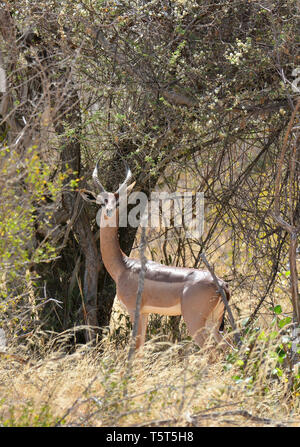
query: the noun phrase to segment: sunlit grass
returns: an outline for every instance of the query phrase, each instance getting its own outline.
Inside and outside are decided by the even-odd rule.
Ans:
[[[98,347],[80,346],[70,355],[65,352],[63,339],[61,345],[50,340],[45,344],[42,354],[30,356],[30,350],[13,349],[26,363],[22,363],[15,357],[2,355],[0,362],[0,392],[1,396],[0,423],[5,426],[51,426],[55,425],[74,426],[138,426],[142,425],[175,426],[273,426],[279,424],[292,426],[300,424],[299,385],[296,373],[287,374],[287,369],[282,368],[275,354],[281,341],[282,333],[271,334],[271,330],[254,332],[245,337],[243,346],[239,352],[228,349],[225,353],[215,350],[211,345],[199,350],[190,341],[174,344],[152,339],[146,343],[144,354],[136,357],[131,370],[127,371],[127,358],[128,346],[117,348],[114,337],[107,336]]]

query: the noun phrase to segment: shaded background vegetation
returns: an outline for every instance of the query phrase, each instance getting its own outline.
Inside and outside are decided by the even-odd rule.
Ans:
[[[0,3],[0,63],[6,79],[6,89],[1,94],[0,262],[1,324],[9,336],[24,340],[37,328],[59,332],[83,323],[101,328],[109,324],[115,292],[114,284],[104,269],[99,250],[99,232],[95,221],[96,209],[87,207],[79,197],[78,187],[90,187],[91,174],[96,159],[100,156],[101,181],[108,190],[116,188],[124,176],[123,159],[130,165],[139,190],[146,192],[162,189],[205,192],[205,232],[200,240],[185,239],[184,233],[171,229],[148,234],[148,255],[157,261],[177,265],[201,267],[200,255],[204,250],[218,274],[229,282],[233,297],[232,304],[236,315],[245,317],[245,328],[253,324],[259,313],[275,315],[286,296],[291,304],[283,309],[290,323],[292,315],[299,324],[299,300],[297,286],[296,251],[300,220],[298,115],[297,104],[299,93],[293,84],[293,70],[300,66],[299,43],[299,12],[296,1],[146,1],[44,1],[7,0]],[[136,228],[120,230],[120,244],[127,254],[137,245]],[[173,338],[178,338],[178,319],[172,319],[170,328]],[[153,319],[153,331],[162,324]],[[89,341],[89,332],[81,334]]]

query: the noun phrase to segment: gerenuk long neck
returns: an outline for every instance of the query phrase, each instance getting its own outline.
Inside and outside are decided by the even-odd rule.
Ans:
[[[111,227],[103,225],[103,221],[101,218],[100,231],[100,246],[102,258],[104,264],[106,269],[114,280],[116,281],[124,270],[125,270],[124,255],[120,248],[118,236],[118,226],[113,226]]]

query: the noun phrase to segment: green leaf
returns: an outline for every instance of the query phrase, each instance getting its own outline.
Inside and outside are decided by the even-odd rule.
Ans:
[[[283,371],[279,368],[275,368],[274,370],[273,368],[272,374],[274,375],[278,375],[276,376],[281,377],[283,375]]]
[[[288,324],[292,321],[292,318],[290,317],[286,317],[282,319],[278,322],[279,327],[282,328]]]
[[[240,376],[236,375],[231,378],[236,382],[234,383],[239,383],[243,382],[243,378]]]
[[[274,307],[273,310],[275,313],[276,314],[278,315],[282,313],[282,309],[280,305],[278,305]]]

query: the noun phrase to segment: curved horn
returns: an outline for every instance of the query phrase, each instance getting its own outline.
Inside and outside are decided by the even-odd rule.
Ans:
[[[99,187],[101,192],[106,192],[105,188],[103,186],[99,180],[98,175],[98,166],[100,158],[98,160],[95,167],[92,175],[95,185]]]
[[[116,194],[120,194],[126,187],[128,182],[132,176],[131,170],[130,169],[126,162],[124,161],[125,166],[126,170],[126,177],[124,181],[120,186],[118,190],[117,189]]]

